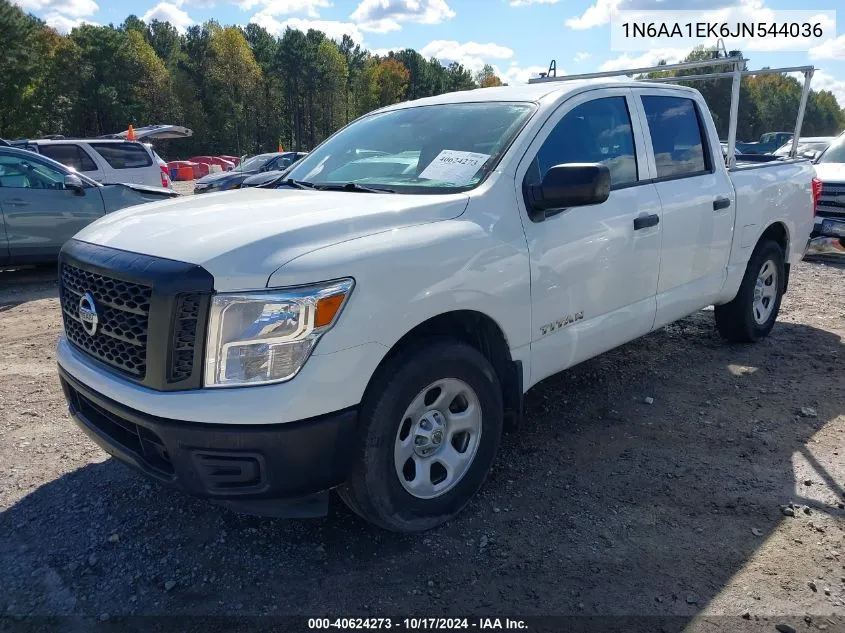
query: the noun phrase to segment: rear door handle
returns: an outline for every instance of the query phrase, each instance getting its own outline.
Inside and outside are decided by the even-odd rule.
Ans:
[[[731,204],[731,199],[724,197],[716,197],[713,202],[713,210],[717,211],[728,208]]]
[[[655,226],[659,223],[659,216],[656,214],[651,214],[649,215],[645,215],[635,218],[633,222],[634,226],[634,230],[638,230]]]
[[[10,206],[26,206],[30,203],[28,201],[18,198],[14,199],[9,199],[3,200],[3,204],[6,204]]]

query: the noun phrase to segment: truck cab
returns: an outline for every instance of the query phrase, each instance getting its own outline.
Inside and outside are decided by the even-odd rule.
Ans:
[[[691,88],[626,80],[572,80],[453,93],[390,106],[365,116],[333,135],[293,167],[279,186],[209,194],[111,215],[82,231],[62,251],[60,288],[66,334],[58,344],[59,372],[73,418],[105,450],[155,479],[246,513],[301,516],[325,513],[331,488],[359,515],[385,529],[407,532],[430,529],[458,513],[481,486],[496,454],[503,427],[521,421],[523,393],[542,379],[714,303],[716,325],[726,340],[750,342],[765,337],[774,326],[790,267],[802,257],[813,219],[812,166],[806,159],[726,167],[712,118],[701,94]]]

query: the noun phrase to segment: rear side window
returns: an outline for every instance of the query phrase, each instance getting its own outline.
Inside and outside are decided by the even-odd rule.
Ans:
[[[97,151],[112,168],[117,169],[124,169],[148,167],[152,164],[152,159],[146,150],[140,144],[131,142],[121,143],[101,143],[93,142],[88,144]]]
[[[549,169],[556,165],[570,163],[603,163],[610,169],[612,186],[616,187],[636,182],[638,178],[634,139],[625,97],[608,97],[586,102],[575,107],[560,120],[544,142],[526,176],[527,182],[539,183]]]
[[[669,178],[696,175],[711,172],[712,164],[705,141],[706,137],[701,118],[693,100],[686,98],[663,96],[643,96],[642,101],[648,123],[655,159],[658,178]]]
[[[40,146],[40,153],[66,166],[81,172],[97,170],[97,166],[85,150],[77,145],[71,144],[50,144]]]

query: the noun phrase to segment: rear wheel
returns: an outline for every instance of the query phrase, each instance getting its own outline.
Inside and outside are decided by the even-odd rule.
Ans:
[[[781,246],[773,241],[764,241],[757,246],[750,259],[737,296],[729,303],[714,308],[717,327],[722,336],[732,342],[754,342],[768,335],[775,323],[781,303],[785,278],[784,255]]]
[[[364,400],[360,414],[361,439],[350,479],[337,490],[345,503],[363,518],[386,529],[401,532],[422,531],[439,525],[458,513],[482,485],[494,458],[501,437],[503,410],[501,391],[495,371],[487,359],[475,349],[457,341],[428,341],[399,354],[379,371]]]

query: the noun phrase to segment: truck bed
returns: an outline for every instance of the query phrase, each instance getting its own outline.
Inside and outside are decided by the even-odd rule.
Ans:
[[[803,240],[791,240],[792,235],[808,235],[813,223],[811,179],[816,175],[812,164],[808,159],[796,158],[795,159],[760,161],[738,161],[736,167],[728,171],[736,193],[736,208],[735,233],[730,260],[731,265],[744,265],[763,230],[775,221],[782,223],[786,229],[788,246],[785,256],[788,263],[797,263],[802,257],[807,243]]]

